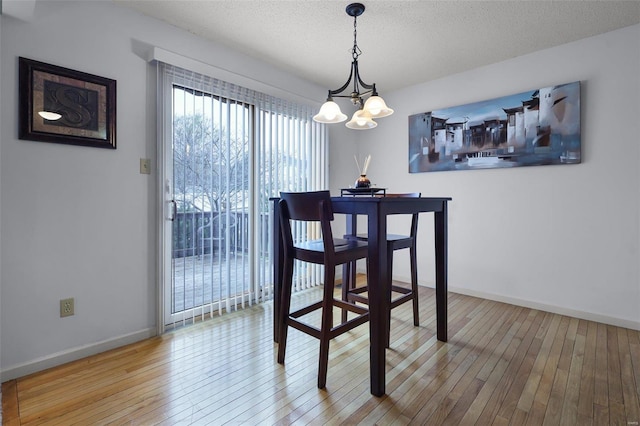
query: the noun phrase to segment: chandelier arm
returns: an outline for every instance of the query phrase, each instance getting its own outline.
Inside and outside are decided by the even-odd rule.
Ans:
[[[337,89],[333,90],[329,90],[329,94],[332,95],[337,95],[343,92],[344,92],[351,82],[353,78],[354,72],[354,63],[352,63],[350,74],[348,79],[344,85]],[[357,61],[355,61],[356,65],[355,67],[357,70]],[[337,96],[340,97],[347,97],[345,96]]]
[[[357,80],[362,87],[366,89],[374,89],[375,87],[375,83],[370,85],[370,84],[365,83],[361,78],[359,74],[357,60],[355,60],[353,66],[355,70],[355,75],[357,79]]]
[[[356,59],[352,64],[351,71],[348,79],[343,86],[337,89],[333,90],[329,90],[330,96],[343,97],[352,97],[351,94],[347,95],[338,95],[343,92],[344,92],[352,81],[353,80],[355,85],[354,89],[360,96],[365,95],[369,93],[377,94],[375,87],[375,83],[370,85],[364,82],[361,78],[358,71],[358,64]],[[367,91],[360,93],[357,83],[365,89],[369,89]],[[354,73],[356,77],[354,79]]]

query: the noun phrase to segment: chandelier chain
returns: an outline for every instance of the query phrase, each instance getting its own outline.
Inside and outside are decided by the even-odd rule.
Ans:
[[[352,56],[353,60],[352,67],[354,67],[355,75],[353,79],[353,91],[351,97],[352,103],[362,108],[363,103],[360,94],[360,89],[358,84],[360,77],[357,68],[357,64],[358,58],[362,53],[360,49],[357,44],[357,15],[354,15],[354,45],[352,51]]]
[[[354,60],[357,60],[361,53],[362,53],[360,49],[357,44],[357,19],[358,18],[354,17],[354,33],[353,31],[354,37],[354,45],[352,51],[352,56]]]

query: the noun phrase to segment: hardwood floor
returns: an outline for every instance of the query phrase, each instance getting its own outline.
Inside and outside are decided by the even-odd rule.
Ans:
[[[331,342],[327,390],[316,389],[318,350],[317,340],[291,329],[285,366],[275,363],[277,348],[272,339],[272,303],[266,303],[141,342],[2,384],[3,422],[10,425],[129,424],[353,424],[638,425],[640,418],[640,332],[451,293],[449,297],[449,343],[438,342],[435,335],[435,299],[433,289],[420,288],[421,327],[413,327],[410,303],[392,311],[391,347],[387,352],[387,395],[378,399],[369,393],[368,325],[363,325]],[[316,289],[297,296],[298,300],[317,296]]]

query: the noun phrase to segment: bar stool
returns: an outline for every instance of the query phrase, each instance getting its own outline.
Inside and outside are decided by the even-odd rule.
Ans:
[[[327,375],[329,347],[330,340],[368,321],[370,312],[366,308],[334,298],[335,276],[336,265],[351,264],[357,260],[367,258],[368,252],[367,242],[354,240],[334,239],[331,228],[331,222],[334,218],[329,190],[314,192],[281,192],[281,199],[279,205],[282,240],[284,249],[284,264],[279,326],[279,343],[277,360],[280,365],[284,363],[286,348],[288,325],[320,340],[318,376],[318,388],[325,388]],[[324,265],[324,287],[322,300],[290,312],[294,262],[295,259],[310,263]],[[320,222],[323,239],[295,244],[290,226],[292,221]],[[358,315],[333,327],[333,306],[356,313]],[[301,317],[321,308],[321,320],[319,328],[307,322],[302,321]]]
[[[390,308],[388,314],[388,324],[390,324],[391,310],[407,302],[412,301],[413,307],[413,318],[414,326],[419,326],[418,287],[417,268],[416,240],[418,221],[418,213],[412,215],[411,226],[409,235],[387,234],[387,252],[389,277],[392,278],[393,262],[393,251],[409,248],[411,279],[411,287],[407,288],[391,284],[391,295]],[[342,300],[353,303],[357,302],[368,305],[368,298],[364,295],[368,290],[367,285],[358,287],[355,282],[355,262],[346,271],[344,275],[342,289]],[[386,193],[385,197],[394,197],[419,198],[422,193]],[[367,241],[367,234],[359,234],[355,237],[357,241]],[[387,329],[386,346],[389,346],[390,329]],[[402,296],[394,298],[394,293],[398,293]],[[347,312],[342,313],[343,322]]]

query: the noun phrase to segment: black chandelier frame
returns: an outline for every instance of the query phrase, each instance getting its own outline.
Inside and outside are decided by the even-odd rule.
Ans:
[[[371,84],[365,83],[360,76],[358,66],[358,58],[362,53],[357,44],[357,17],[363,14],[365,7],[362,3],[351,3],[346,8],[346,13],[354,18],[354,45],[352,49],[352,61],[350,74],[348,79],[344,85],[337,89],[328,91],[328,96],[327,101],[332,101],[334,96],[341,98],[350,98],[353,104],[363,109],[364,104],[363,97],[369,94],[372,96],[378,96],[375,83]],[[348,89],[353,80],[353,91],[348,95],[339,95]],[[360,93],[360,87],[368,90]]]

